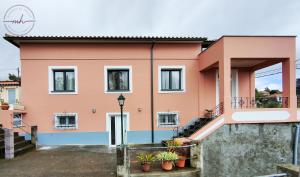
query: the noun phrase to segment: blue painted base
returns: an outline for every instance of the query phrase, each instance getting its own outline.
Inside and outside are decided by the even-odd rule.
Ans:
[[[38,133],[38,141],[39,145],[109,145],[109,133],[107,132],[66,132],[64,133]],[[127,134],[127,138],[128,144],[144,144],[151,143],[151,131],[128,131]],[[165,130],[167,131],[155,131],[154,134],[154,139],[155,143],[159,143],[163,140],[171,139],[173,135],[173,131],[169,130]],[[26,139],[30,139],[30,136],[26,135],[25,136]]]

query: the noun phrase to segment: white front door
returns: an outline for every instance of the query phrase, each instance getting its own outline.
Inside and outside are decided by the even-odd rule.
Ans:
[[[120,114],[110,114],[108,118],[109,124],[106,124],[110,127],[108,127],[109,131],[109,138],[110,146],[113,146],[120,145],[122,141],[121,124],[121,118]],[[127,122],[127,114],[124,114],[123,117],[123,140],[125,145],[127,142],[127,131],[128,127]]]

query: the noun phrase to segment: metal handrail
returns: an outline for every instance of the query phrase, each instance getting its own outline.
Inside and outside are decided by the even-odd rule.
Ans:
[[[236,109],[251,108],[288,108],[289,104],[289,97],[232,97],[231,102],[231,104],[232,108]]]

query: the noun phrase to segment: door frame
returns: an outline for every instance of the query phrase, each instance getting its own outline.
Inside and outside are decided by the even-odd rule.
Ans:
[[[10,97],[9,90],[14,90],[14,97],[15,97],[13,105],[14,103],[15,105],[17,98],[17,92],[16,88],[8,88],[6,89],[7,91],[7,101],[9,104]],[[11,103],[10,105],[12,105]]]
[[[231,76],[230,85],[232,85],[232,73],[235,73],[235,77],[236,83],[235,82],[236,97],[239,97],[239,81],[238,77],[239,79],[238,73],[239,75],[238,69],[231,69]],[[220,82],[219,77],[219,71],[217,68],[216,73],[216,106],[218,106],[220,102],[219,100],[220,98],[220,85],[218,84],[220,84],[219,80]],[[232,89],[231,87],[231,92],[229,93],[232,93]],[[232,95],[230,94],[231,95],[231,99],[232,99]]]
[[[107,113],[106,114],[106,131],[108,132],[109,146],[110,147],[116,147],[116,145],[111,145],[111,116],[119,116],[122,114],[119,112],[109,112]],[[129,126],[130,128],[129,123],[130,123],[129,118],[130,120],[129,113],[127,112],[123,112],[123,115],[127,116],[126,117],[126,121],[125,119],[126,123],[126,132],[124,136],[124,143],[127,143],[127,133],[129,130]]]

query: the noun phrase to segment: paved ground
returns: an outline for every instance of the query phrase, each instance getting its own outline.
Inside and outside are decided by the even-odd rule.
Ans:
[[[36,151],[30,152],[21,156],[19,156],[12,160],[0,160],[0,176],[3,177],[105,177],[116,176],[116,156],[114,151],[107,148],[108,147],[92,146],[62,146],[49,149],[45,147]]]

